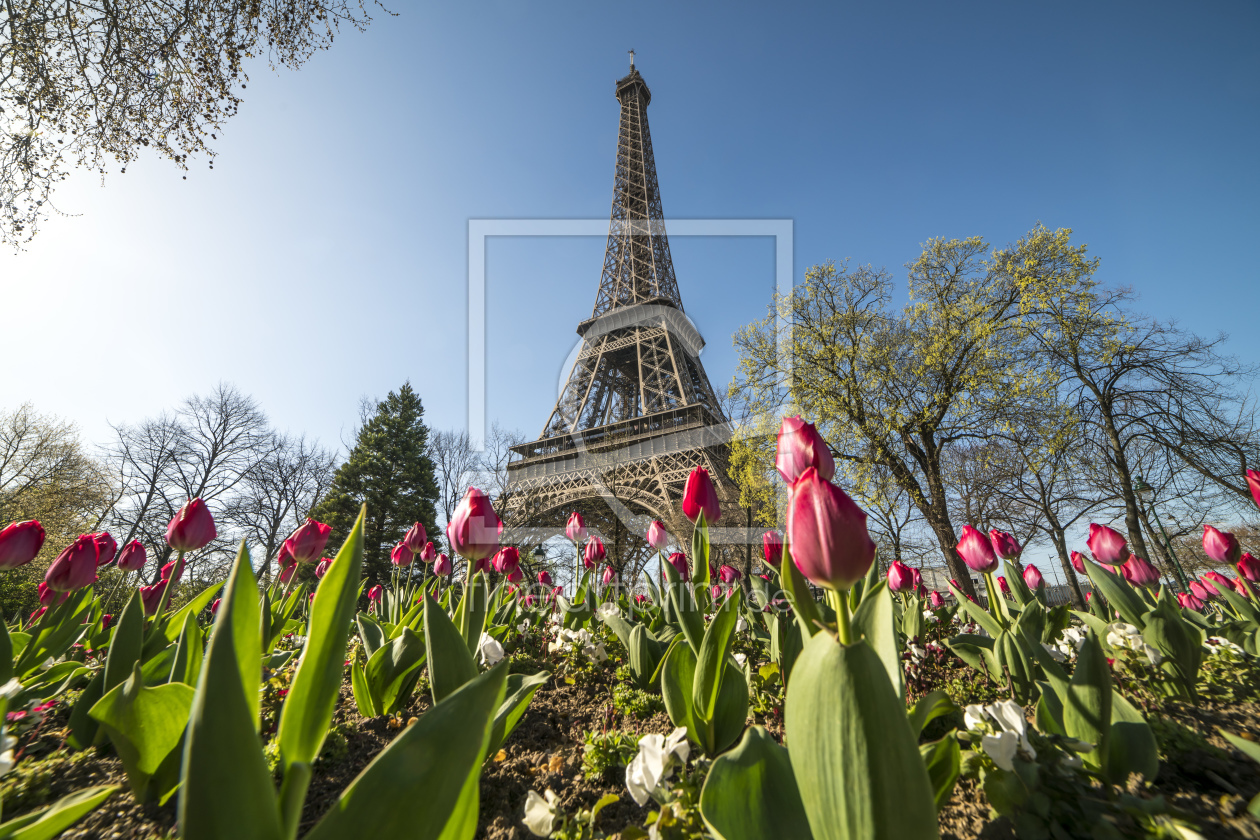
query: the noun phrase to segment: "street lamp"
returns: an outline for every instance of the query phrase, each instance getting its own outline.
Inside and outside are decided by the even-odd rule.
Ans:
[[[1179,578],[1183,591],[1188,590],[1188,581],[1174,550],[1171,542],[1158,515],[1154,502],[1155,490],[1139,475],[1134,483],[1133,488],[1138,497],[1148,503],[1148,507],[1158,526],[1164,542]]]

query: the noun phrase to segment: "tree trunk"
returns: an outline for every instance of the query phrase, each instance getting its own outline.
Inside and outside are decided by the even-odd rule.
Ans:
[[[1132,552],[1143,558],[1150,557],[1142,532],[1136,497],[1133,487],[1132,478],[1124,448],[1115,425],[1110,404],[1100,403],[1100,412],[1103,418],[1106,435],[1112,451],[1112,463],[1116,470],[1121,493],[1125,506],[1125,521]]]
[[[1049,531],[1052,540],[1054,544],[1066,579],[1071,592],[1074,606],[1079,610],[1085,611],[1087,607],[1084,596],[1081,590],[1075,569],[1072,567],[1066,541],[1064,530],[1058,525],[1057,521],[1051,521]]]

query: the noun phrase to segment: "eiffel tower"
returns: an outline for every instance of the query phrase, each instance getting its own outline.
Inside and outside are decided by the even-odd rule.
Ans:
[[[546,526],[561,523],[571,510],[581,510],[589,525],[600,530],[619,568],[636,571],[647,550],[642,538],[648,520],[659,518],[682,544],[692,531],[680,508],[686,477],[697,464],[706,467],[717,486],[726,512],[720,525],[741,525],[737,490],[728,478],[728,424],[698,356],[705,343],[684,310],[670,254],[647,118],[651,92],[634,65],[632,52],[629,74],[616,83],[620,123],[610,224],[602,273],[592,315],[576,327],[583,340],[574,365],[538,440],[513,447],[508,469],[509,520],[516,525]]]

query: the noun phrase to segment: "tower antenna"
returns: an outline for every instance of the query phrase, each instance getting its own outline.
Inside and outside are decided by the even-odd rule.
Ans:
[[[635,52],[632,48],[628,51],[630,58],[630,67],[633,71],[634,65]]]

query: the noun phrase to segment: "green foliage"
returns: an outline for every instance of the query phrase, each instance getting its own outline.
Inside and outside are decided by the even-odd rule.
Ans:
[[[632,733],[614,729],[604,733],[584,732],[583,771],[588,781],[600,778],[610,769],[616,767],[625,767],[636,754],[638,750],[638,736]]]
[[[52,783],[59,778],[70,775],[78,766],[95,760],[94,754],[83,751],[66,751],[62,750],[42,758],[28,758],[18,762],[9,773],[0,778],[0,800],[6,813],[26,812],[50,802],[53,798]]]
[[[626,684],[619,684],[613,687],[613,704],[618,711],[627,716],[642,720],[646,719],[659,712],[665,711],[665,706],[660,695],[650,693]]]
[[[364,570],[369,585],[388,582],[390,578],[389,551],[413,523],[419,521],[433,537],[437,536],[435,501],[439,498],[434,466],[427,453],[429,431],[423,420],[424,412],[421,399],[406,382],[398,391],[392,392],[376,406],[376,413],[359,429],[354,446],[345,462],[338,470],[326,497],[310,515],[333,527],[333,542],[347,537],[362,504],[366,504],[370,514],[364,529]]]
[[[715,760],[705,782],[700,799],[700,809],[705,822],[719,840],[756,840],[776,836],[811,840],[810,824],[800,797],[787,750],[775,742],[762,727],[750,727],[738,745]]]

